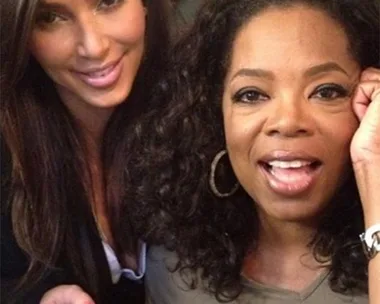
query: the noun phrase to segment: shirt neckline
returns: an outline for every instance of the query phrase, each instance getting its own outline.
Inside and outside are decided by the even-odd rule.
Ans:
[[[139,241],[139,245],[137,257],[138,261],[137,262],[138,266],[137,271],[129,268],[122,268],[116,255],[114,251],[110,245],[104,241],[102,241],[103,246],[111,273],[112,281],[115,285],[119,281],[121,276],[123,276],[130,280],[134,281],[138,281],[142,279],[145,274],[146,270],[146,255],[147,247],[145,242]]]
[[[327,269],[321,273],[316,279],[311,282],[311,284],[299,292],[290,290],[283,288],[278,287],[264,284],[248,278],[242,275],[243,284],[246,288],[266,295],[273,298],[277,298],[293,300],[300,300],[302,301],[310,297],[314,292],[327,278],[330,272]]]

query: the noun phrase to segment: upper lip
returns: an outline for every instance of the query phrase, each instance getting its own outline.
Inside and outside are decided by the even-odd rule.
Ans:
[[[111,67],[115,66],[121,59],[120,57],[119,59],[112,61],[109,62],[105,64],[100,67],[91,67],[84,69],[77,70],[76,72],[83,74],[88,74],[100,72],[104,71]]]
[[[300,160],[307,161],[311,163],[317,162],[321,164],[321,160],[315,156],[305,151],[300,151],[278,150],[274,150],[264,155],[260,158],[259,157],[259,162],[263,162],[268,163],[275,160],[280,161],[291,161]]]

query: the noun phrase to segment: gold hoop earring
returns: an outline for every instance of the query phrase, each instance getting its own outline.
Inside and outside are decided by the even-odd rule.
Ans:
[[[215,176],[216,168],[220,160],[223,156],[227,154],[227,150],[223,150],[218,153],[217,153],[212,162],[210,175],[209,182],[210,187],[215,196],[222,198],[229,197],[233,195],[238,190],[239,184],[238,182],[234,185],[231,191],[224,193],[220,192],[217,187],[215,181]]]

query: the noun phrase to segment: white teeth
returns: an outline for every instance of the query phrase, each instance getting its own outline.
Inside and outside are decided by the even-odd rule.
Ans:
[[[310,165],[311,163],[310,161],[300,160],[288,161],[284,161],[274,160],[267,163],[271,166],[285,169],[290,168],[301,168],[301,167]]]
[[[108,72],[101,71],[103,72],[97,72],[89,73],[89,76],[94,78],[99,77],[103,77],[108,74],[106,73]]]
[[[114,67],[115,66],[112,66],[100,71],[89,73],[88,72],[88,76],[92,77],[93,78],[98,78],[103,77],[107,75],[111,72]]]

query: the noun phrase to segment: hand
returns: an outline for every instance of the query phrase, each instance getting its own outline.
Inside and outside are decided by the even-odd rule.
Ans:
[[[60,285],[46,292],[41,300],[40,304],[95,304],[95,303],[88,294],[83,291],[79,286],[75,285]]]
[[[380,223],[380,206],[379,202],[380,192],[380,69],[369,68],[362,73],[360,81],[352,100],[354,111],[360,121],[360,125],[353,137],[350,150],[354,171],[363,209],[365,224],[366,228],[376,224]]]
[[[380,69],[368,68],[362,73],[360,81],[353,98],[353,109],[360,122],[360,126],[356,132],[351,143],[351,158],[354,166],[363,162],[370,164],[374,161],[378,162],[380,159]]]

